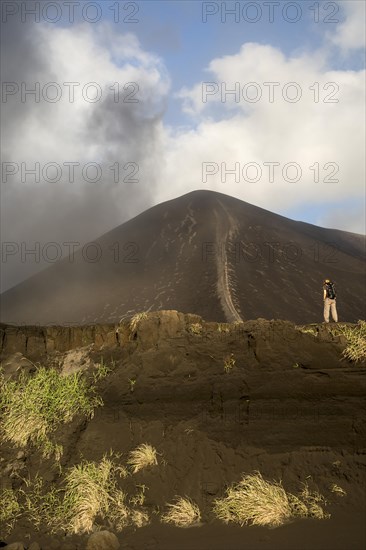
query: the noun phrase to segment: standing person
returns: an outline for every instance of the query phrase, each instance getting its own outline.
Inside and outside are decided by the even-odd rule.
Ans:
[[[332,318],[334,322],[338,322],[338,316],[336,306],[336,292],[334,283],[329,279],[325,279],[323,285],[323,290],[324,312],[324,319],[325,323],[329,323],[329,315],[331,310]]]

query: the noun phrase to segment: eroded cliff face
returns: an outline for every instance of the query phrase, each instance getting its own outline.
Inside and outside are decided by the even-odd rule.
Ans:
[[[95,344],[98,349],[104,346],[112,346],[116,345],[116,330],[114,325],[100,325],[77,327],[55,326],[50,327],[28,326],[14,326],[2,324],[0,327],[0,336],[1,340],[0,349],[1,354],[5,356],[18,352],[28,357],[33,358],[41,357],[55,351],[63,352],[91,344]]]
[[[227,323],[206,322],[198,315],[181,313],[174,310],[164,310],[141,315],[117,324],[101,324],[77,326],[19,326],[0,324],[0,359],[16,353],[20,353],[31,360],[40,360],[56,352],[62,353],[90,346],[96,351],[122,348],[132,353],[137,349],[143,352],[150,349],[164,348],[169,341],[169,346],[174,346],[174,342],[195,346],[211,342],[215,346],[218,340],[221,344],[230,346],[239,342],[243,349],[250,350],[250,355],[254,355],[256,361],[276,361],[292,357],[304,357],[305,363],[320,364],[322,360],[339,363],[340,355],[346,344],[345,340],[342,336],[334,337],[324,324],[310,326],[313,334],[305,334],[291,322],[280,320],[271,320],[259,319],[245,322]]]
[[[141,344],[142,349],[156,344],[163,339],[177,336],[187,332],[192,324],[196,323],[202,325],[202,318],[196,315],[184,314],[175,311],[162,311],[149,314],[146,318],[142,316],[135,326],[129,321],[125,321],[119,324],[102,324],[79,326],[19,326],[0,324],[0,354],[4,357],[18,352],[30,358],[41,358],[53,352],[64,352],[86,346],[91,345],[97,350],[123,346],[130,342],[136,341]],[[206,325],[217,325],[217,323],[206,323]]]

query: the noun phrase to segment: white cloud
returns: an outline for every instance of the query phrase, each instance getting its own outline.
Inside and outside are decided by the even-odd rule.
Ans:
[[[42,100],[38,103],[30,96],[24,104],[19,101],[19,96],[9,97],[6,106],[10,110],[12,102],[16,102],[18,110],[22,112],[22,121],[18,121],[17,131],[8,135],[3,152],[5,157],[19,158],[23,160],[53,161],[76,160],[87,162],[103,158],[107,152],[103,133],[92,133],[88,131],[89,124],[96,112],[105,105],[114,101],[118,88],[110,89],[115,83],[119,83],[119,101],[114,104],[115,115],[111,121],[109,147],[119,150],[119,144],[114,143],[114,134],[127,120],[128,116],[157,113],[170,87],[170,80],[164,67],[159,58],[142,50],[135,36],[130,34],[123,35],[115,32],[107,24],[95,25],[81,24],[76,28],[55,28],[35,26],[34,32],[39,42],[48,48],[48,68],[39,79],[41,91],[46,90],[48,82],[56,82],[60,87],[62,95],[60,101],[53,103]],[[88,102],[83,95],[88,94],[92,100],[96,89],[93,85],[88,89],[88,83],[96,83],[102,98],[97,102]],[[70,87],[63,83],[78,83],[74,89],[75,100],[72,104],[69,100]],[[139,99],[139,104],[126,103],[125,99]],[[130,86],[125,91],[123,87],[128,83],[136,83],[139,87]],[[49,87],[48,96],[54,94],[55,90]],[[32,88],[34,82],[27,82],[27,87]],[[4,108],[5,117],[8,111]]]
[[[362,0],[342,0],[341,5],[345,14],[345,21],[339,24],[327,34],[329,41],[335,45],[340,47],[344,52],[361,48],[365,48],[365,36],[366,32],[365,27],[365,11],[366,3]]]
[[[159,199],[170,198],[188,189],[207,188],[229,194],[272,211],[280,212],[312,202],[323,203],[364,196],[364,93],[365,71],[335,71],[327,68],[327,52],[322,50],[312,55],[285,56],[281,51],[271,46],[247,43],[234,55],[213,59],[207,69],[208,81],[227,85],[227,89],[233,89],[236,82],[240,83],[240,102],[235,102],[232,95],[226,95],[227,102],[222,102],[220,91],[208,97],[206,103],[202,103],[202,83],[198,83],[190,89],[183,89],[179,93],[186,111],[191,113],[196,128],[186,132],[171,133],[167,139],[167,165],[165,181],[176,182],[168,197],[165,188],[160,192]],[[239,161],[240,171],[249,162],[257,162],[262,169],[262,178],[257,182],[246,183],[241,173],[239,184],[228,174],[226,184],[222,180],[221,162],[226,163],[228,169],[234,169],[235,163]],[[281,170],[287,162],[296,162],[302,167],[302,177],[298,183],[286,182],[279,171],[274,183],[270,183],[265,162],[279,162],[281,166],[274,170]],[[255,81],[260,87],[263,97],[255,103],[243,99],[244,84]],[[297,104],[284,100],[285,84],[295,82],[302,94]],[[207,183],[202,183],[202,162],[213,162],[219,166],[218,174],[208,177]],[[267,82],[277,82],[273,104],[269,100],[269,86],[263,86]],[[319,162],[320,182],[315,181],[314,169],[309,168]],[[295,87],[287,88],[287,97],[294,97]],[[319,102],[314,101],[316,85],[319,89]],[[338,183],[326,182],[330,179],[340,179]],[[339,173],[331,175],[338,165]],[[249,173],[249,178],[254,178],[254,173]],[[326,102],[338,99],[336,103]],[[294,177],[290,170],[289,177]]]

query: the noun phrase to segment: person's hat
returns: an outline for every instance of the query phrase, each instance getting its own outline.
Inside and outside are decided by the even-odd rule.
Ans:
[[[325,278],[324,283],[330,283],[330,279],[326,279]]]

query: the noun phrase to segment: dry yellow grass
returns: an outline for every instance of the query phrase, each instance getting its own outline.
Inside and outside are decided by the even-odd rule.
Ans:
[[[136,473],[145,467],[157,465],[157,453],[155,448],[148,444],[145,443],[140,445],[134,450],[130,452],[129,457],[127,463],[131,468],[133,473]]]
[[[347,492],[342,488],[338,485],[334,483],[333,483],[330,488],[331,491],[341,497],[346,496],[347,494]]]
[[[137,527],[142,527],[148,524],[150,521],[149,517],[147,512],[142,510],[132,510],[130,513],[130,518],[132,523]]]
[[[129,325],[131,333],[134,333],[136,330],[141,320],[147,319],[148,316],[146,312],[139,312],[141,313],[137,313],[132,317]]]
[[[91,532],[95,519],[99,514],[102,518],[109,510],[109,501],[111,489],[111,477],[113,466],[112,461],[104,457],[98,465],[92,462],[84,462],[72,468],[66,478],[67,492],[64,499],[70,503],[71,516],[69,526],[70,531],[74,533],[86,533]]]
[[[189,498],[177,497],[176,503],[171,504],[167,504],[168,508],[169,508],[168,512],[161,517],[162,522],[167,523],[172,523],[176,526],[181,527],[188,527],[193,525],[199,523],[201,516],[200,511],[197,505]]]
[[[255,525],[265,525],[273,527],[279,526],[294,517],[314,517],[320,519],[328,517],[324,512],[320,504],[326,501],[319,493],[310,491],[306,483],[299,496],[286,492],[281,483],[265,481],[259,471],[252,474],[245,475],[239,483],[227,489],[226,498],[216,499],[213,510],[216,516],[227,524],[230,520],[242,526],[246,524]]]
[[[366,321],[362,320],[359,320],[356,326],[352,327],[346,325],[338,324],[333,331],[342,334],[347,340],[347,346],[342,353],[343,356],[348,359],[355,362],[364,361],[366,358]]]
[[[226,373],[231,371],[232,369],[235,365],[236,361],[234,357],[233,353],[231,353],[224,358],[224,369]]]
[[[198,335],[202,333],[202,325],[199,323],[192,323],[189,327],[189,331],[190,333]]]
[[[347,342],[346,348],[343,350],[342,355],[347,359],[356,363],[360,361],[364,361],[366,358],[366,320],[359,320],[356,325],[352,326],[342,323],[337,323],[333,325],[328,329],[331,334],[335,336],[343,335]],[[296,326],[297,329],[304,333],[309,333],[317,337],[317,328],[315,324],[314,326]]]
[[[98,518],[103,519],[107,517],[112,523],[116,530],[121,530],[132,521],[130,517],[131,511],[125,504],[126,494],[117,487],[117,477],[126,478],[127,472],[124,466],[118,466],[106,454],[99,463],[84,461],[70,468],[61,485],[57,490],[54,486],[46,492],[43,480],[37,476],[32,482],[25,480],[30,490],[26,492],[22,490],[25,500],[25,508],[27,515],[35,526],[47,525],[50,532],[55,533],[61,530],[70,533],[77,534],[90,533]]]

